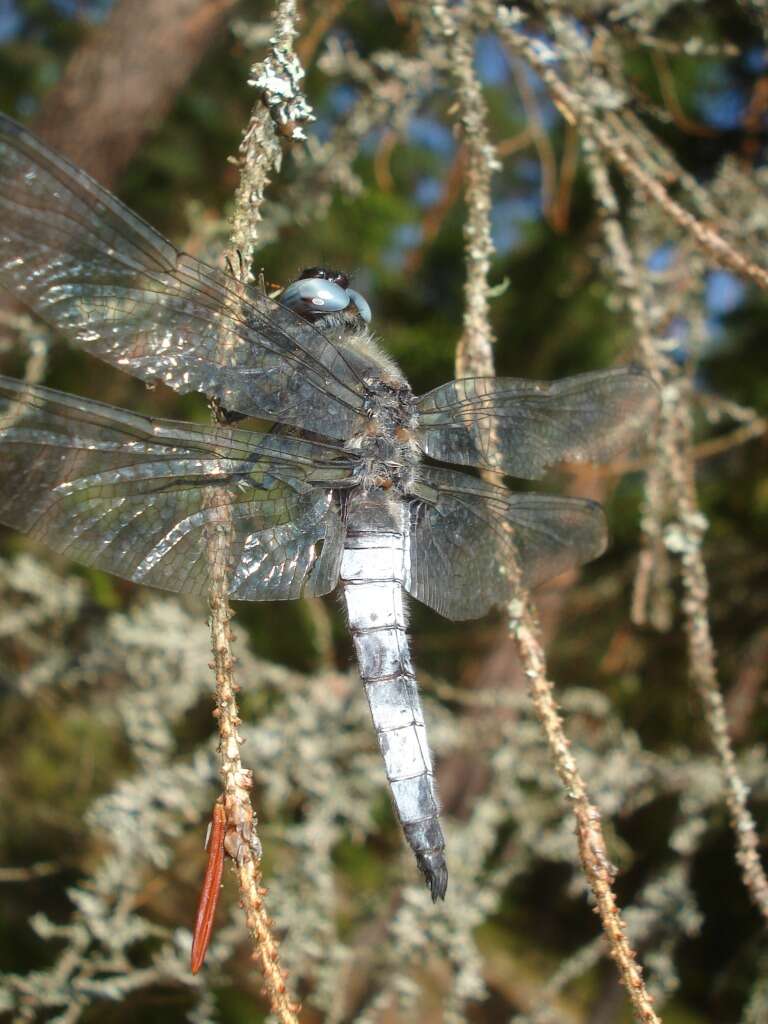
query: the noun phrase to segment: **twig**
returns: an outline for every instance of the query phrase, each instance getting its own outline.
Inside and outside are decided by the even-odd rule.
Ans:
[[[250,281],[250,268],[257,238],[265,187],[270,183],[270,174],[281,169],[282,152],[278,135],[295,140],[305,139],[303,125],[315,119],[302,91],[303,69],[293,47],[293,41],[297,34],[295,0],[280,0],[273,16],[275,30],[270,42],[271,50],[266,59],[252,67],[249,83],[259,89],[259,98],[254,106],[249,124],[243,137],[237,162],[240,170],[240,181],[236,191],[231,240],[230,261],[233,266],[239,264],[245,268],[244,279]]]
[[[394,180],[391,170],[391,154],[398,140],[397,133],[390,129],[383,132],[374,156],[373,171],[377,187],[383,192],[391,192],[394,187]]]
[[[751,172],[752,165],[759,159],[761,147],[761,137],[766,108],[768,104],[768,76],[763,75],[755,82],[749,103],[742,119],[745,135],[741,148],[742,159],[748,166]]]
[[[517,645],[536,713],[544,729],[557,772],[562,782],[576,820],[580,858],[608,941],[610,954],[616,963],[632,1004],[636,1019],[644,1024],[658,1024],[660,1019],[655,1012],[633,949],[626,936],[626,929],[611,886],[616,872],[608,857],[599,811],[590,800],[584,781],[573,758],[554,696],[552,683],[547,679],[545,658],[538,626],[527,600],[512,602],[510,606],[510,628]]]
[[[319,45],[328,34],[333,24],[342,13],[349,0],[331,0],[319,6],[315,19],[296,46],[296,52],[300,63],[303,67],[308,65],[314,56]]]
[[[30,384],[38,384],[43,380],[48,367],[49,349],[49,341],[46,334],[38,332],[28,317],[17,317],[13,315],[7,321],[19,334],[24,336],[29,352],[25,360],[23,382]],[[7,430],[29,411],[23,392],[18,400],[9,402],[7,411],[0,418],[0,430]]]
[[[692,423],[689,402],[679,400],[674,403],[674,423],[677,441],[670,455],[671,479],[675,486],[676,513],[682,531],[678,546],[681,563],[681,573],[685,596],[682,604],[688,641],[690,675],[702,701],[710,737],[719,761],[726,792],[725,796],[736,843],[736,859],[741,868],[743,881],[753,901],[764,917],[768,920],[768,881],[759,856],[760,845],[755,823],[747,803],[749,791],[739,774],[729,733],[724,702],[717,675],[716,656],[708,612],[709,584],[701,547],[707,522],[698,509],[693,464],[690,454],[692,445]]]
[[[714,129],[688,116],[682,107],[678,96],[674,78],[666,56],[661,50],[651,50],[651,59],[665,104],[676,126],[688,134],[700,137],[714,137],[717,133]]]
[[[588,137],[583,140],[586,165],[594,196],[599,206],[603,231],[611,260],[611,267],[634,326],[636,342],[642,359],[658,384],[662,385],[662,365],[653,337],[653,330],[648,311],[652,305],[646,278],[639,272],[619,217],[619,204],[605,164],[594,140]],[[648,616],[659,629],[671,624],[671,601],[668,596],[667,552],[663,545],[661,519],[663,495],[663,463],[657,459],[652,465],[647,481],[642,517],[643,548],[640,553],[635,577],[630,614],[633,622],[644,625]]]
[[[256,832],[256,820],[250,798],[252,773],[243,767],[240,755],[241,737],[239,731],[240,721],[236,693],[239,688],[235,681],[230,622],[232,614],[228,601],[231,535],[231,515],[221,514],[219,523],[208,534],[208,557],[211,568],[210,619],[216,690],[214,714],[218,722],[220,771],[223,782],[227,828],[224,846],[233,862],[247,925],[254,945],[254,957],[259,960],[272,1010],[283,1024],[298,1024],[298,1006],[290,997],[285,984],[285,973],[280,967],[278,946],[264,902],[266,891],[261,885],[261,848]],[[216,499],[221,503],[220,491]]]
[[[752,441],[768,435],[768,420],[756,415],[753,419],[725,433],[694,444],[691,449],[691,457],[695,463],[715,457]],[[620,476],[633,472],[648,471],[652,468],[655,457],[646,456],[636,458],[619,457],[608,463],[590,468],[590,475],[598,478]]]
[[[25,882],[55,874],[64,870],[61,864],[57,862],[38,862],[25,867],[0,867],[0,883],[12,883]]]
[[[755,711],[768,678],[768,627],[762,627],[748,644],[735,679],[727,697],[727,712],[731,727],[731,734],[736,739],[742,738],[747,732],[754,719]]]
[[[421,223],[421,243],[406,256],[406,272],[409,276],[415,274],[421,266],[428,246],[436,237],[449,211],[457,201],[461,193],[461,185],[466,172],[466,148],[462,145],[458,149],[445,179],[441,193],[434,204],[427,209]]]
[[[514,79],[527,119],[527,126],[538,155],[541,173],[541,184],[540,191],[542,212],[547,219],[551,219],[553,215],[553,207],[557,185],[557,170],[555,154],[551,139],[543,124],[539,103],[528,76],[528,69],[518,61],[512,61],[511,66]]]
[[[635,621],[644,622],[651,582],[658,582],[660,563],[669,548],[680,554],[685,595],[683,606],[688,641],[690,674],[701,698],[712,743],[719,758],[743,880],[756,906],[768,918],[768,882],[759,858],[759,843],[753,819],[747,805],[748,790],[738,773],[728,730],[725,709],[715,666],[716,656],[708,617],[708,579],[701,548],[706,523],[699,509],[695,488],[690,386],[663,356],[653,338],[649,313],[653,301],[645,276],[639,272],[618,216],[618,203],[605,166],[593,140],[587,138],[584,145],[593,191],[603,213],[603,228],[616,279],[622,288],[645,364],[658,383],[679,379],[663,388],[662,416],[656,443],[656,461],[649,480],[643,517],[645,545],[636,577],[632,611]],[[662,543],[662,525],[666,503],[673,503],[679,524],[679,541]],[[740,429],[753,437],[754,422]]]
[[[491,233],[491,175],[500,166],[487,132],[485,104],[481,87],[474,70],[474,36],[467,25],[442,3],[435,3],[434,11],[446,40],[452,72],[457,82],[457,95],[467,154],[466,181],[465,188],[467,211],[464,232],[467,272],[465,284],[465,305],[463,331],[456,354],[456,377],[460,378],[493,375],[493,335],[489,320],[488,278],[493,248]]]
[[[234,863],[245,919],[261,966],[272,1011],[283,1024],[296,1024],[299,1007],[286,990],[285,973],[280,966],[278,946],[264,902],[260,865],[261,849],[256,832],[256,820],[250,798],[253,774],[243,767],[240,755],[241,742],[230,622],[232,614],[228,601],[232,526],[231,513],[220,490],[211,489],[219,511],[215,525],[207,532],[208,557],[211,570],[210,619],[216,690],[216,707],[214,713],[218,720],[220,771],[223,782],[227,828],[224,847]],[[243,283],[250,279],[250,266],[257,239],[261,205],[270,173],[280,167],[281,151],[277,131],[295,139],[303,138],[302,124],[313,117],[299,87],[304,73],[293,50],[296,16],[295,0],[280,0],[274,15],[275,29],[268,58],[252,70],[251,82],[261,91],[240,148],[241,177],[235,200],[231,244],[226,261]],[[215,419],[226,418],[222,410],[212,407]],[[229,339],[222,335],[220,345],[225,348]]]
[[[659,1024],[633,950],[628,941],[611,885],[615,872],[609,861],[598,810],[588,798],[586,787],[573,758],[546,672],[546,663],[540,631],[524,590],[518,589],[519,596],[510,603],[510,627],[528,683],[535,711],[544,730],[557,772],[562,781],[576,819],[580,858],[614,958],[638,1019],[643,1024]],[[459,102],[468,150],[466,197],[468,212],[465,239],[467,274],[464,330],[456,355],[457,377],[469,374],[490,374],[494,372],[488,297],[488,273],[490,266],[490,179],[496,156],[487,138],[483,97],[472,66],[473,38],[455,14],[439,4],[434,7],[448,41],[459,89]],[[520,576],[515,565],[508,567],[513,576]]]
[[[676,56],[729,58],[738,57],[742,52],[738,45],[729,42],[721,43],[708,43],[699,38],[692,38],[682,41],[668,39],[647,33],[633,34],[627,33],[626,38],[621,27],[617,24],[613,29],[621,39],[629,44]]]
[[[556,194],[551,204],[550,219],[553,229],[560,233],[565,233],[568,228],[570,216],[572,193],[578,165],[579,149],[579,141],[578,134],[572,126],[567,124]]]
[[[603,230],[612,258],[612,266],[623,298],[634,324],[637,344],[641,354],[657,384],[661,384],[661,369],[658,365],[657,353],[653,343],[653,330],[648,314],[651,303],[643,278],[638,272],[632,252],[627,242],[620,222],[618,201],[611,185],[607,169],[592,139],[584,138],[583,145],[586,163],[594,194],[600,209]]]
[[[633,182],[642,193],[656,202],[678,226],[695,239],[699,246],[723,265],[751,280],[761,288],[768,290],[768,270],[753,262],[736,249],[709,224],[705,224],[674,200],[661,182],[641,167],[628,150],[596,116],[587,103],[565,83],[550,65],[548,57],[542,57],[540,42],[518,31],[509,19],[507,8],[500,8],[496,26],[499,34],[515,52],[521,54],[540,75],[548,88],[555,104],[566,119],[572,124],[578,124],[585,134],[592,137],[611,159]]]

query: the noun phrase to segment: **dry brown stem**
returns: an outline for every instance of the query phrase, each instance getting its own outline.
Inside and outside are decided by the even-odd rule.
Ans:
[[[763,627],[753,637],[747,647],[733,685],[728,694],[726,709],[731,728],[731,734],[734,739],[741,739],[747,734],[754,719],[755,710],[759,707],[768,676],[768,627]]]
[[[728,807],[736,841],[736,855],[745,885],[758,909],[768,918],[768,883],[759,856],[759,844],[754,821],[747,805],[748,790],[738,773],[728,729],[723,697],[717,677],[716,656],[708,615],[709,585],[701,548],[706,523],[698,507],[694,474],[695,463],[691,415],[692,393],[690,383],[666,361],[654,340],[649,313],[653,298],[646,276],[639,271],[619,217],[619,205],[604,163],[593,138],[586,137],[584,147],[593,191],[603,213],[603,229],[613,269],[631,317],[644,363],[659,384],[676,381],[663,389],[662,416],[655,447],[655,460],[649,473],[643,517],[645,545],[638,565],[631,611],[636,622],[643,623],[649,613],[655,625],[668,625],[669,605],[662,592],[667,581],[667,550],[663,535],[664,514],[669,503],[674,507],[681,538],[673,545],[680,558],[685,597],[683,603],[689,655],[689,672],[701,698],[710,737],[720,763]],[[758,420],[739,428],[745,440],[765,426]]]
[[[768,434],[768,419],[755,415],[752,419],[721,435],[694,444],[691,449],[691,457],[696,463],[716,457]],[[590,468],[590,474],[598,478],[605,477],[619,477],[628,473],[650,471],[655,463],[655,456],[645,455],[641,457],[619,457],[608,463]]]
[[[682,131],[688,134],[700,137],[713,137],[716,133],[714,129],[689,117],[683,109],[678,96],[674,78],[667,55],[663,51],[656,49],[651,49],[651,59],[665,104],[675,125]]]
[[[560,233],[566,233],[569,224],[573,187],[578,166],[579,152],[579,139],[577,131],[569,124],[566,129],[563,153],[561,161],[557,190],[550,209],[550,221],[553,229]]]
[[[489,318],[488,278],[493,250],[491,235],[491,176],[499,165],[487,132],[485,103],[481,86],[474,72],[474,35],[467,23],[441,2],[434,9],[446,41],[451,69],[456,80],[457,96],[467,155],[465,186],[467,215],[464,226],[466,266],[464,325],[456,356],[456,378],[493,375],[493,345],[494,337]]]
[[[511,608],[510,629],[516,642],[536,712],[544,730],[558,775],[561,780],[575,816],[580,857],[609,946],[609,952],[617,965],[621,979],[627,990],[637,1020],[645,1024],[658,1024],[660,1019],[655,1012],[633,949],[626,935],[626,930],[612,887],[616,872],[608,856],[599,811],[590,800],[584,781],[574,760],[553,693],[553,684],[547,679],[545,658],[538,625],[527,601]]]
[[[684,534],[684,541],[680,545],[681,574],[685,593],[682,605],[688,643],[690,675],[701,699],[711,740],[721,766],[727,804],[736,843],[736,859],[741,869],[743,881],[754,903],[768,921],[768,881],[760,859],[760,846],[755,823],[747,803],[749,791],[739,774],[729,733],[724,702],[717,675],[715,650],[709,618],[709,584],[701,546],[707,524],[698,508],[692,457],[692,424],[689,401],[677,401],[671,414],[672,442],[670,457],[670,475],[674,486],[677,517]]]
[[[229,561],[231,518],[226,507],[219,506],[221,521],[208,532],[208,557],[211,568],[210,617],[213,659],[216,686],[214,714],[218,722],[220,770],[223,786],[227,826],[225,848],[234,865],[247,926],[254,946],[254,958],[258,960],[264,977],[266,992],[272,1011],[283,1024],[298,1024],[298,1006],[291,998],[286,986],[286,975],[280,966],[278,945],[264,901],[266,890],[262,887],[260,866],[261,848],[256,832],[256,819],[250,797],[253,774],[243,766],[240,755],[241,737],[239,733],[240,723],[232,648],[231,611],[228,599]]]
[[[460,146],[446,176],[441,194],[435,203],[427,209],[421,223],[421,243],[408,254],[406,261],[406,269],[409,274],[415,274],[422,264],[427,247],[436,237],[448,213],[457,201],[461,193],[461,185],[466,173],[466,150],[464,146]]]
[[[510,605],[510,631],[516,643],[537,716],[542,724],[556,769],[575,813],[580,858],[614,959],[638,1020],[644,1024],[659,1023],[623,922],[611,887],[615,872],[609,861],[598,810],[588,798],[586,787],[573,758],[546,672],[546,664],[541,634],[527,596],[523,591]],[[467,272],[464,330],[456,355],[456,376],[493,374],[492,332],[489,321],[488,280],[492,250],[490,235],[490,181],[496,158],[486,133],[484,100],[472,66],[473,38],[466,23],[439,3],[434,8],[448,42],[451,65],[457,80],[459,108],[468,151],[466,186],[467,222],[465,237]]]
[[[307,66],[312,60],[317,50],[335,22],[343,12],[350,0],[331,0],[319,6],[315,13],[315,20],[307,29],[301,39],[296,46],[296,52],[302,66]]]
[[[567,85],[543,57],[534,40],[517,30],[507,18],[500,16],[496,24],[501,37],[513,51],[520,54],[538,73],[548,88],[554,103],[569,123],[579,126],[584,135],[593,139],[613,162],[645,196],[654,200],[680,228],[693,238],[699,246],[720,264],[749,279],[763,289],[768,289],[768,271],[745,256],[720,234],[713,225],[704,223],[673,199],[664,184],[640,165],[627,148],[574,90]]]
[[[232,648],[231,609],[228,601],[232,523],[230,509],[214,487],[211,494],[217,504],[217,521],[207,535],[209,564],[211,568],[210,621],[216,689],[214,714],[218,721],[220,770],[223,783],[227,828],[225,848],[234,865],[247,926],[265,981],[266,992],[272,1011],[283,1024],[297,1024],[299,1007],[288,991],[285,971],[280,967],[279,948],[265,904],[260,865],[261,848],[256,831],[256,819],[250,797],[252,773],[244,768],[239,754],[242,742]],[[301,138],[300,117],[311,117],[298,88],[302,73],[293,52],[296,12],[294,0],[281,0],[274,14],[275,32],[271,40],[271,53],[263,64],[253,69],[253,81],[261,91],[240,148],[241,179],[236,193],[232,237],[226,261],[244,284],[249,278],[265,187],[273,170],[279,168],[281,157],[278,129],[294,138]],[[269,84],[280,69],[297,89],[287,105],[284,93],[278,99],[269,95]],[[213,405],[214,418],[223,419],[222,410]],[[229,339],[223,335],[219,344],[225,349]]]
[[[550,136],[543,123],[540,107],[526,70],[516,61],[512,66],[512,75],[526,115],[528,128],[538,155],[541,174],[541,205],[544,216],[551,219],[557,183],[557,169],[555,153]]]

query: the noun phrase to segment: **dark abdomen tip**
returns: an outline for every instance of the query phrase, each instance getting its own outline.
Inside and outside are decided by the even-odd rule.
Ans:
[[[430,891],[433,904],[440,900],[444,900],[448,882],[448,874],[446,862],[442,852],[432,851],[431,852],[417,855],[417,863],[425,878],[426,884]]]

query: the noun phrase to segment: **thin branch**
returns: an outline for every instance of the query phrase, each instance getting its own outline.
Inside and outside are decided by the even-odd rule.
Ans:
[[[474,72],[474,36],[467,24],[457,17],[454,9],[450,9],[442,3],[435,3],[434,11],[446,40],[450,64],[457,86],[457,96],[467,155],[465,194],[467,210],[464,232],[467,273],[465,284],[465,306],[463,332],[456,355],[456,378],[493,375],[493,336],[489,318],[488,278],[494,249],[491,234],[491,176],[500,166],[489,138],[486,123],[486,109],[481,86]]]
[[[0,883],[15,883],[31,881],[64,871],[61,862],[38,862],[25,867],[0,867]]]
[[[681,572],[685,596],[682,604],[688,641],[690,675],[702,701],[710,737],[719,761],[726,791],[725,795],[736,844],[736,858],[741,868],[743,881],[753,901],[764,917],[768,920],[768,882],[759,854],[760,845],[755,823],[747,803],[749,791],[739,774],[729,733],[724,702],[717,675],[715,650],[708,611],[709,585],[702,549],[706,522],[698,507],[692,458],[692,423],[689,402],[677,400],[674,404],[674,422],[678,442],[671,451],[670,470],[676,493],[676,508],[682,536],[680,546]]]
[[[702,249],[724,266],[751,280],[761,288],[768,290],[768,270],[755,263],[734,247],[711,225],[704,223],[674,200],[661,182],[643,169],[626,148],[594,113],[587,103],[563,81],[550,64],[549,55],[542,57],[541,43],[518,31],[509,18],[507,8],[499,8],[497,28],[501,36],[513,51],[522,55],[539,74],[549,89],[553,101],[565,118],[595,140],[616,166],[620,168],[642,193],[656,202],[676,224],[694,239]]]
[[[757,416],[726,433],[694,444],[691,449],[691,457],[695,463],[715,457],[754,440],[765,437],[768,433],[768,419]],[[596,477],[618,477],[633,472],[645,472],[652,468],[654,459],[646,455],[640,458],[621,457],[603,465],[590,468],[590,474]]]
[[[653,330],[648,313],[651,304],[643,276],[639,274],[632,252],[626,240],[619,216],[618,201],[610,182],[608,171],[592,139],[587,137],[582,142],[588,171],[595,197],[599,205],[603,230],[612,258],[612,266],[623,298],[634,324],[638,348],[657,384],[661,384],[661,373],[653,340]]]
[[[230,623],[233,614],[229,605],[230,553],[233,529],[231,512],[220,490],[212,487],[212,500],[218,508],[217,522],[207,532],[208,558],[211,569],[210,620],[216,691],[215,715],[218,721],[220,772],[223,782],[227,829],[225,847],[234,864],[247,926],[262,970],[272,1011],[283,1024],[296,1024],[299,1006],[288,993],[270,918],[264,902],[266,891],[261,884],[261,846],[256,833],[256,819],[250,797],[252,773],[243,767],[240,755],[241,737]],[[267,58],[252,69],[251,83],[261,92],[240,148],[240,182],[236,193],[231,246],[225,258],[244,284],[250,277],[250,267],[257,240],[261,205],[270,174],[280,166],[282,152],[277,132],[295,139],[303,139],[302,125],[313,117],[301,91],[303,72],[293,49],[297,13],[294,0],[280,0],[274,16],[275,29]],[[225,412],[214,405],[214,419],[226,419]],[[229,339],[222,335],[220,345],[225,348]]]
[[[556,770],[562,782],[576,820],[580,858],[608,941],[610,954],[616,963],[632,1004],[636,1019],[644,1024],[659,1024],[660,1019],[655,1012],[633,949],[628,940],[626,930],[612,887],[616,871],[609,859],[598,810],[589,798],[586,786],[571,752],[554,696],[552,683],[547,679],[546,664],[538,625],[527,602],[512,602],[510,609],[510,628],[517,645],[529,686],[535,710],[545,732]]]
[[[334,23],[340,17],[350,0],[326,0],[325,4],[319,5],[314,22],[309,26],[296,46],[296,52],[301,66],[305,67],[310,63],[322,41],[326,38]]]
[[[669,55],[708,58],[731,58],[740,56],[742,51],[738,45],[729,42],[719,43],[708,43],[697,37],[692,37],[683,41],[672,40],[646,33],[641,33],[637,35],[627,34],[626,38],[627,44],[643,47]],[[616,25],[614,29],[619,37],[625,39],[620,25]]]
[[[731,734],[735,739],[744,738],[754,720],[755,711],[759,704],[768,678],[768,626],[760,629],[748,644],[727,699],[727,712],[731,727]]]
[[[571,125],[567,125],[556,194],[551,205],[550,216],[550,221],[554,230],[560,233],[565,233],[568,228],[570,216],[572,193],[578,165],[579,151],[579,139],[577,131]]]
[[[683,604],[689,652],[689,672],[701,698],[711,739],[718,757],[726,789],[726,799],[736,840],[737,856],[745,885],[757,907],[768,919],[768,883],[759,856],[759,844],[754,821],[747,805],[748,790],[738,774],[715,664],[716,658],[708,614],[709,585],[701,546],[706,523],[699,509],[695,489],[690,386],[662,354],[654,342],[649,314],[653,299],[644,274],[639,271],[618,216],[618,202],[602,159],[592,139],[586,138],[584,148],[593,191],[603,213],[604,233],[617,283],[621,286],[646,366],[658,383],[674,380],[663,388],[662,416],[655,447],[656,461],[647,490],[644,515],[646,546],[640,561],[633,599],[634,621],[644,621],[650,587],[663,574],[667,548],[680,554],[685,598]],[[662,526],[666,503],[674,504],[680,529],[679,544],[663,543]],[[740,430],[752,437],[755,424],[748,424]]]
[[[540,190],[542,211],[549,220],[552,216],[557,184],[557,169],[555,153],[550,136],[544,126],[539,103],[528,76],[528,69],[518,61],[511,61],[511,67],[517,90],[523,105],[527,120],[527,126],[538,155],[541,172],[541,185]]]
[[[437,236],[448,213],[459,199],[461,192],[461,186],[466,173],[467,156],[466,147],[463,145],[458,148],[444,181],[441,193],[435,202],[426,210],[421,223],[421,240],[419,245],[410,252],[406,258],[406,274],[411,275],[416,274],[422,263],[427,249]]]
[[[391,169],[391,156],[398,139],[397,133],[390,129],[383,132],[374,156],[373,172],[377,187],[383,192],[391,192],[394,187],[394,180]]]
[[[265,189],[270,182],[269,174],[280,169],[282,157],[279,135],[298,141],[305,138],[303,126],[315,118],[302,90],[304,71],[292,45],[296,34],[296,0],[280,0],[274,14],[275,31],[270,41],[270,52],[265,60],[252,67],[249,83],[260,91],[241,143],[238,161],[240,180],[235,196],[230,254],[230,264],[244,267],[243,280],[250,280],[250,267],[255,249]]]
[[[555,765],[575,815],[581,861],[598,910],[610,950],[628,992],[637,1020],[645,1024],[659,1024],[647,991],[612,890],[615,871],[608,858],[599,812],[589,799],[584,782],[573,759],[547,674],[541,634],[526,593],[520,588],[520,597],[510,603],[510,627],[528,683],[535,711],[544,730]],[[449,53],[459,89],[458,102],[468,150],[466,197],[468,210],[465,237],[467,272],[464,330],[456,355],[457,376],[494,373],[489,317],[488,278],[491,251],[490,228],[490,181],[496,158],[487,136],[484,101],[472,64],[474,38],[464,22],[440,3],[434,8],[448,41]],[[519,579],[519,571],[513,564],[508,570]]]
[[[714,129],[688,116],[682,107],[677,92],[675,81],[666,55],[658,50],[652,50],[651,59],[666,107],[675,125],[682,131],[698,137],[714,137],[717,133]]]

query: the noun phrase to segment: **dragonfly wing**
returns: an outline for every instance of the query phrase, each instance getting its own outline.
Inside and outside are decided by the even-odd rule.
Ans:
[[[404,586],[412,595],[452,621],[477,618],[495,606],[504,606],[517,592],[513,566],[518,565],[523,585],[531,588],[564,571],[597,557],[604,551],[607,541],[605,520],[600,506],[591,501],[538,494],[517,494],[464,474],[440,468],[424,467],[420,470],[420,498],[412,500],[408,577]]]
[[[233,597],[249,600],[278,600],[328,592],[335,587],[344,534],[330,482],[347,478],[351,467],[342,449],[288,437],[150,419],[102,404],[0,376],[0,522],[27,533],[68,557],[127,579],[174,591],[203,594],[209,589],[211,545],[222,532],[229,536],[229,589]]]
[[[14,121],[0,114],[0,285],[82,348],[146,382],[161,381],[180,392],[199,391],[220,401],[226,409],[297,425],[332,438],[347,438],[359,426],[362,407],[361,358],[332,343],[307,322],[255,290],[181,252],[87,175],[59,156]]]
[[[549,383],[503,378],[462,379],[439,387],[418,399],[419,424],[418,437],[426,454],[439,460],[501,471],[520,478],[537,479],[553,464],[562,461],[605,461],[638,440],[658,407],[658,389],[648,374],[634,366],[584,374]]]

